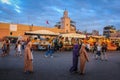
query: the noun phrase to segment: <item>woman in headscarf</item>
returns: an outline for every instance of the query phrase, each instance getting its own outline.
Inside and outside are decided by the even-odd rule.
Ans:
[[[73,64],[69,71],[72,73],[73,72],[77,72],[78,68],[78,62],[79,50],[79,46],[78,41],[75,41],[73,48]]]
[[[31,50],[32,43],[30,42],[29,42],[26,47],[25,49],[24,60],[24,72],[27,73],[33,73],[33,56]]]
[[[85,44],[82,44],[79,54],[80,54],[80,74],[83,75],[84,75],[85,67],[86,61],[89,61],[87,53],[85,48]]]

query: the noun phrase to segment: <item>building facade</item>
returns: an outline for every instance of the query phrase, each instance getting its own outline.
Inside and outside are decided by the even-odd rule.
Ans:
[[[62,32],[62,30],[55,27],[51,28],[46,27],[42,26],[34,26],[30,25],[16,24],[4,23],[0,23],[0,39],[1,39],[6,36],[17,36],[15,37],[20,36],[26,36],[24,35],[26,31],[30,31],[43,30],[49,30],[56,33],[61,32]]]
[[[26,36],[23,34],[27,31],[43,30],[47,30],[57,33],[72,33],[70,32],[75,33],[76,33],[76,29],[74,25],[71,25],[71,21],[69,17],[68,16],[68,11],[65,10],[63,14],[63,17],[61,19],[60,28],[56,27],[50,28],[51,27],[40,26],[28,25],[18,24],[4,23],[0,23],[0,39],[6,36]]]
[[[112,32],[111,37],[120,37],[120,31],[119,30],[115,32],[117,33],[113,33]]]
[[[108,37],[112,36],[110,35],[116,33],[116,28],[113,26],[112,25],[104,27],[103,31],[103,35],[107,37]]]

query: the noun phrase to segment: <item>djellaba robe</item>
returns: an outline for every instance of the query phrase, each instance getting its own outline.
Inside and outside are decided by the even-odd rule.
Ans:
[[[89,61],[87,53],[85,49],[86,48],[82,48],[80,51],[80,73],[83,74],[84,74],[85,69],[85,65],[87,61]]]
[[[30,47],[26,47],[25,49],[24,60],[24,72],[28,71],[33,72],[33,61],[32,63],[33,57]]]
[[[79,50],[79,44],[75,44],[73,47],[73,60],[72,58],[73,64],[71,68],[70,67],[70,72],[77,71],[78,67],[78,62]]]

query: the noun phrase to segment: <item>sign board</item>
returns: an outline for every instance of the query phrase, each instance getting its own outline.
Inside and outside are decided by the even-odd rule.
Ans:
[[[10,24],[10,31],[17,31],[17,25],[15,24]]]

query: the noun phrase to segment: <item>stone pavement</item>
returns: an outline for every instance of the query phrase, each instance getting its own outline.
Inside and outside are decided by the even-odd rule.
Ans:
[[[41,51],[35,51],[33,52],[34,60],[34,73],[32,74],[24,74],[23,71],[23,57],[18,57],[14,56],[15,51],[13,48],[9,56],[4,57],[0,57],[0,80],[120,80],[120,52],[114,52],[116,51],[108,52],[107,51],[108,57],[108,61],[95,60],[93,56],[93,54],[89,53],[90,60],[86,65],[86,69],[85,74],[86,75],[82,76],[78,74],[73,74],[69,73],[69,68],[71,67],[72,63],[72,52],[57,52],[54,54],[54,58],[49,58],[51,57],[45,58],[44,55],[45,52]],[[1,51],[0,49],[0,53],[1,55]]]

